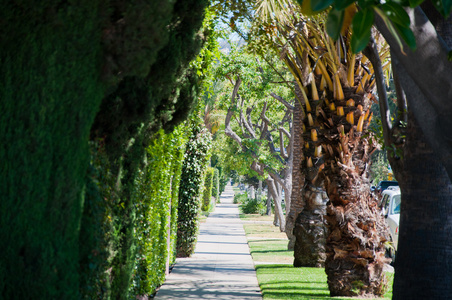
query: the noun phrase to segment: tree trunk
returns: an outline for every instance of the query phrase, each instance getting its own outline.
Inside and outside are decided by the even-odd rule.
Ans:
[[[305,205],[303,197],[303,191],[305,183],[305,178],[302,172],[302,163],[304,159],[303,150],[303,129],[302,127],[304,118],[300,103],[299,101],[295,101],[294,105],[293,118],[293,158],[292,179],[291,208],[286,218],[286,232],[289,238],[289,242],[288,249],[294,249],[296,242],[296,238],[294,232],[295,224],[298,216],[303,209]],[[295,83],[295,90],[298,100],[302,98],[299,90],[299,86]],[[303,252],[294,251],[295,262],[299,259],[301,259],[297,256]]]
[[[415,114],[417,120],[423,120],[421,129],[430,145],[435,145],[431,148],[435,151],[435,154],[445,167],[449,175],[452,175],[452,134],[450,130],[451,126],[452,103],[450,100],[452,96],[452,89],[449,88],[452,81],[452,62],[448,59],[450,47],[448,47],[435,28],[429,21],[422,11],[420,7],[412,9],[406,9],[411,19],[411,28],[416,38],[417,47],[416,51],[412,51],[409,47],[405,46],[403,54],[395,39],[382,20],[377,14],[375,19],[378,30],[382,33],[392,50],[391,58],[397,57],[397,59],[415,83],[419,92],[426,96],[423,102],[417,104],[428,107],[428,112],[421,111],[421,114]],[[443,28],[443,34],[446,33]],[[408,89],[404,90],[408,93]]]
[[[278,183],[273,180],[269,175],[266,180],[268,188],[274,200],[275,208],[275,221],[274,225],[279,227],[281,232],[285,232],[285,220],[281,204],[281,195],[280,188],[277,187]]]
[[[337,184],[329,184],[327,188],[331,200],[327,208],[327,217],[328,234],[326,250],[327,254],[325,265],[325,270],[328,276],[328,285],[332,296],[380,295],[384,294],[385,279],[383,272],[384,264],[388,262],[384,256],[385,250],[384,244],[390,237],[380,235],[385,231],[385,225],[379,209],[376,202],[371,199],[368,191],[358,189],[362,184],[355,182],[347,185],[346,182],[341,182],[345,188],[355,200],[341,193],[334,192],[337,188]]]
[[[267,209],[266,211],[266,215],[271,216],[271,211],[272,213],[271,206],[271,194],[267,189],[267,200],[266,205]]]
[[[328,276],[328,283],[331,296],[368,296],[383,295],[386,282],[382,267],[389,261],[385,257],[385,243],[389,238],[386,225],[377,204],[376,200],[371,193],[368,172],[370,162],[370,155],[375,147],[370,138],[365,138],[367,123],[363,127],[363,132],[357,132],[357,125],[347,128],[343,124],[321,133],[324,138],[324,148],[328,149],[322,159],[326,161],[315,164],[313,168],[324,166],[325,185],[329,200],[326,219],[327,221],[328,235],[326,247],[327,255],[325,266],[325,270]],[[344,88],[345,99],[353,98],[363,109],[362,113],[370,108],[370,99],[364,95],[355,93],[351,90]],[[339,150],[339,155],[334,152]]]
[[[433,150],[429,145],[421,129],[410,110],[404,154],[404,170],[398,179],[402,192],[402,205],[399,232],[399,241],[397,255],[393,299],[449,299],[452,292],[452,245],[450,241],[450,230],[452,226],[452,219],[451,215],[452,207],[452,184],[444,167],[435,154]]]
[[[259,180],[257,194],[257,198],[260,202],[262,199],[262,182],[263,181]]]
[[[323,267],[326,259],[326,252],[325,248],[327,233],[324,221],[324,217],[326,214],[326,205],[328,198],[322,184],[318,187],[311,186],[306,189],[304,197],[307,200],[305,209],[298,215],[295,225],[294,232],[296,239],[294,250],[294,267]]]
[[[249,190],[249,197],[250,199],[254,199],[256,198],[255,193],[255,189],[253,185],[249,185],[248,192]]]

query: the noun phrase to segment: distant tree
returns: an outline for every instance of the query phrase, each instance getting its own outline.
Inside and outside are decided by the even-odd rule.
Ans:
[[[269,190],[275,202],[275,210],[278,217],[281,231],[285,231],[285,219],[281,204],[282,188],[285,192],[286,210],[290,210],[291,177],[292,159],[292,115],[293,105],[274,93],[271,88],[276,81],[279,85],[281,79],[270,66],[261,64],[254,58],[235,48],[228,56],[224,56],[224,59],[218,69],[222,77],[227,79],[232,90],[230,101],[227,105],[228,110],[225,120],[225,134],[235,142],[248,162],[248,166],[257,174],[265,179]],[[278,104],[268,106],[268,99],[272,97],[279,100]],[[279,140],[279,144],[275,145],[275,140]]]

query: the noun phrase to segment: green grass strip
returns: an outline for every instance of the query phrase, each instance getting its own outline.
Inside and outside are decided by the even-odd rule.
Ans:
[[[247,236],[251,254],[255,265],[258,280],[264,300],[273,299],[283,300],[288,299],[308,300],[315,299],[361,299],[356,298],[330,297],[327,282],[327,278],[324,268],[295,268],[292,266],[293,258],[293,250],[287,250],[288,239],[278,232],[277,227],[266,224],[246,224],[245,222],[244,226]],[[387,273],[388,285],[388,290],[382,299],[391,299],[392,295],[393,273]],[[258,221],[259,217],[253,216],[253,220]]]

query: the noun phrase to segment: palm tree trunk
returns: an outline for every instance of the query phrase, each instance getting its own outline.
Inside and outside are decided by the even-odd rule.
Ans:
[[[375,199],[371,193],[368,172],[371,161],[369,156],[375,148],[370,139],[362,136],[366,134],[367,122],[363,127],[363,132],[358,132],[356,125],[344,123],[340,126],[327,129],[322,133],[324,146],[327,150],[324,156],[324,173],[326,190],[330,200],[328,204],[326,217],[328,230],[328,235],[326,248],[327,254],[325,265],[331,296],[351,296],[380,295],[384,294],[385,280],[383,269],[386,262],[384,244],[388,239],[386,226]],[[350,107],[353,114],[361,115],[370,108],[370,99],[363,94],[355,94],[352,89],[344,89],[345,99],[354,99],[356,106]],[[361,110],[355,108],[359,105],[363,106]],[[336,101],[338,107],[341,101]],[[330,118],[334,118],[332,112]]]
[[[302,196],[305,180],[302,173],[303,151],[303,140],[302,136],[303,132],[302,125],[303,116],[300,103],[296,100],[294,105],[293,120],[294,135],[293,152],[292,184],[291,203],[290,210],[286,218],[286,232],[289,238],[289,242],[288,249],[294,249],[296,239],[293,232],[295,227],[295,222],[299,213],[304,209],[304,201]],[[297,261],[297,251],[294,255]]]
[[[326,252],[325,247],[327,234],[324,222],[324,217],[326,214],[326,204],[328,199],[322,181],[317,187],[310,185],[304,190],[303,197],[306,201],[306,205],[303,211],[298,216],[295,224],[294,233],[296,240],[294,250],[294,267],[324,267],[326,256]]]

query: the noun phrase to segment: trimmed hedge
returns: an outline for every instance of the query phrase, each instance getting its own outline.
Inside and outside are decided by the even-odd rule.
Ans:
[[[224,191],[227,184],[230,179],[228,175],[229,174],[226,174],[223,167],[218,167],[219,171],[220,171],[219,182],[219,195],[221,195]]]
[[[190,66],[190,61],[196,57],[203,43],[204,36],[200,34],[207,0],[179,0],[175,1],[108,1],[108,10],[104,13],[109,14],[103,31],[103,54],[106,58],[106,63],[102,69],[104,80],[110,85],[91,131],[91,138],[95,140],[99,139],[103,141],[107,161],[104,167],[109,169],[115,180],[110,187],[116,196],[113,211],[114,236],[118,237],[110,248],[110,266],[108,272],[110,297],[116,299],[129,299],[134,291],[145,292],[151,289],[153,280],[145,274],[139,288],[130,290],[136,271],[136,255],[143,249],[140,245],[137,223],[141,216],[138,211],[140,199],[137,195],[147,175],[146,158],[148,154],[146,150],[156,133],[162,128],[169,132],[189,115],[196,102],[198,89],[198,79],[195,71]]]
[[[171,134],[165,134],[160,130],[147,150],[147,164],[137,180],[137,188],[134,195],[134,199],[137,209],[136,229],[137,247],[136,266],[134,271],[132,289],[134,295],[152,295],[157,287],[164,282],[167,265],[173,262],[175,258],[174,247],[177,225],[177,200],[184,150],[184,131],[180,128]]]
[[[0,64],[2,68],[0,75],[0,138],[5,146],[0,149],[0,247],[3,251],[0,260],[0,296],[7,299],[129,299],[132,274],[136,274],[135,263],[136,253],[141,250],[136,231],[139,193],[146,177],[146,147],[161,127],[170,131],[188,116],[197,97],[197,72],[189,68],[189,63],[201,49],[203,36],[199,34],[208,0],[148,1],[23,1],[13,0],[0,2]],[[171,214],[175,218],[176,212],[172,207]],[[171,197],[178,194],[172,188]],[[146,291],[152,290],[149,282]]]
[[[212,208],[212,194],[213,182],[214,168],[209,167],[206,171],[206,176],[205,176],[203,192],[202,199],[202,208],[201,206],[202,211],[209,212]]]
[[[219,203],[220,197],[220,191],[219,193],[220,187],[220,183],[219,172],[218,168],[214,168],[214,172],[212,188],[212,195],[215,199],[216,202]]]
[[[180,185],[178,209],[177,249],[177,257],[186,257],[193,254],[199,228],[199,211],[201,206],[200,199],[203,183],[205,171],[209,161],[212,139],[210,134],[200,120],[197,119],[190,122],[190,126],[192,129],[189,139],[186,145]]]
[[[68,2],[52,1],[0,1],[0,66],[0,138],[3,145],[0,149],[0,297],[4,299],[80,299],[79,246],[80,225],[84,200],[85,187],[90,158],[88,143],[89,132],[104,93],[104,88],[99,79],[99,71],[101,67],[101,31],[99,27],[99,1],[80,0]]]

